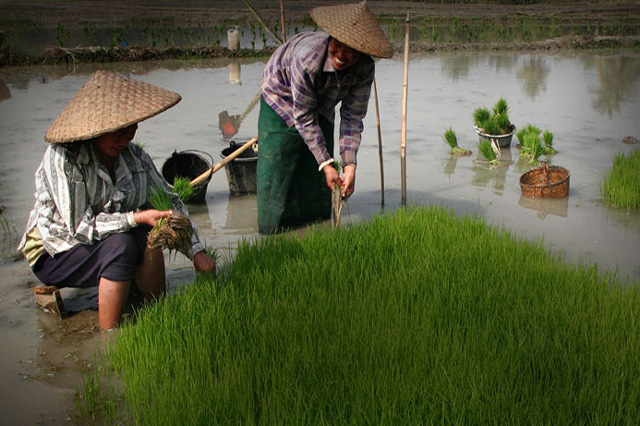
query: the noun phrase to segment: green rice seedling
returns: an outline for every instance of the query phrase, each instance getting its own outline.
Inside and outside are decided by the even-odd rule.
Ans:
[[[480,152],[491,165],[497,165],[500,159],[498,158],[491,141],[486,139],[479,142],[478,147]]]
[[[184,203],[189,202],[193,197],[195,193],[195,189],[193,185],[191,185],[191,179],[181,176],[175,176],[173,184],[173,190],[178,196],[180,200]]]
[[[549,154],[553,154],[557,153],[557,152],[553,146],[553,143],[554,137],[553,133],[547,130],[546,129],[543,133],[543,141],[545,146],[546,152],[544,153]]]
[[[528,124],[518,131],[516,135],[520,143],[520,155],[528,160],[530,165],[537,165],[539,162],[538,158],[542,155],[551,155],[557,152],[553,147],[553,134],[549,131],[545,131],[542,133],[541,129],[536,126]]]
[[[605,176],[603,182],[600,187],[600,191],[607,203],[613,206],[636,210],[640,209],[640,151],[635,151],[628,154],[621,153],[616,155],[614,159],[612,168]]]
[[[491,115],[490,111],[486,108],[482,107],[479,107],[474,111],[473,115],[474,123],[477,127],[482,128],[483,128],[484,123],[489,119]]]
[[[157,210],[162,211],[171,210],[173,207],[173,202],[169,193],[161,186],[157,186],[152,188],[150,192],[149,201],[153,208]]]
[[[640,417],[640,321],[640,286],[592,264],[573,265],[547,251],[542,241],[533,242],[485,223],[482,218],[456,215],[453,211],[436,207],[409,207],[375,216],[370,221],[334,230],[315,228],[303,236],[282,235],[241,243],[226,273],[214,286],[203,280],[142,309],[135,324],[126,324],[108,352],[110,366],[122,382],[128,424],[161,426],[179,424],[390,424],[406,425],[442,423],[453,424],[590,424],[596,417],[601,424],[628,424]]]
[[[455,156],[459,156],[470,155],[471,151],[459,147],[457,139],[455,132],[451,127],[445,130],[443,137],[444,141],[450,146],[450,154]]]
[[[504,98],[500,98],[493,107],[491,111],[489,109],[482,107],[475,110],[474,109],[473,118],[476,128],[486,134],[493,135],[498,135],[507,134],[513,131],[514,127],[509,118],[508,113],[508,106],[507,102]]]

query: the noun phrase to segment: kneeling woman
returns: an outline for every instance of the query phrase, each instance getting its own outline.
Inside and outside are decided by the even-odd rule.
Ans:
[[[50,143],[35,174],[36,200],[19,248],[24,254],[37,278],[45,284],[60,287],[98,287],[98,320],[100,328],[111,329],[119,324],[127,300],[131,283],[135,283],[147,301],[151,301],[165,293],[165,270],[162,249],[147,246],[147,235],[157,221],[170,215],[171,211],[157,211],[149,203],[150,192],[160,186],[173,197],[173,210],[188,216],[188,212],[176,195],[172,193],[147,153],[131,142],[140,122],[156,115],[177,104],[181,99],[180,95],[146,83],[103,71],[97,71],[64,109],[48,130],[44,140]],[[192,260],[197,271],[215,271],[215,261],[208,256],[193,223],[192,241],[179,250]]]

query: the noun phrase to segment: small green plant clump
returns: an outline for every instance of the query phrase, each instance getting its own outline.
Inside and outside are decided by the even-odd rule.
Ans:
[[[483,133],[491,135],[497,135],[508,134],[513,131],[514,127],[509,118],[508,114],[509,110],[507,102],[504,98],[500,98],[496,103],[491,111],[489,109],[482,107],[476,109],[473,114],[474,123],[477,129]]]
[[[528,123],[525,127],[518,131],[516,135],[520,143],[520,153],[521,157],[527,159],[531,165],[535,165],[539,164],[539,157],[542,155],[552,155],[558,153],[553,146],[553,141],[554,137],[552,133],[546,130],[543,132],[537,127]]]
[[[193,197],[195,193],[195,189],[193,185],[191,185],[191,181],[188,177],[176,176],[173,183],[173,190],[178,196],[180,200],[184,203],[189,202]]]
[[[471,151],[460,147],[458,144],[457,137],[455,132],[451,127],[445,130],[443,137],[444,141],[450,146],[450,154],[456,156],[466,156],[471,155]]]
[[[614,158],[613,167],[606,175],[600,189],[601,193],[609,204],[614,206],[637,210],[640,209],[640,151],[634,151],[627,155],[620,153]]]
[[[480,152],[487,160],[492,165],[497,165],[499,162],[498,152],[500,152],[498,147],[497,153],[495,147],[490,140],[485,140],[479,141],[478,147]]]

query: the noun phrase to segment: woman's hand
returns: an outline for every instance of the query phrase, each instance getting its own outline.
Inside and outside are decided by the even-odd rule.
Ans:
[[[169,216],[172,212],[171,210],[164,211],[160,211],[152,209],[147,210],[134,212],[134,219],[137,224],[146,224],[151,226],[155,226],[157,221],[161,219]]]
[[[322,170],[324,171],[327,185],[332,191],[334,188],[335,183],[340,187],[342,187],[343,183],[341,178],[340,178],[337,170],[331,164],[325,166]]]
[[[355,189],[355,182],[356,166],[352,164],[346,164],[343,169],[342,184],[341,188],[342,192],[342,197],[348,197],[352,195]]]
[[[216,273],[216,264],[215,260],[208,255],[205,251],[200,251],[193,256],[193,263],[196,270],[200,272],[211,272],[215,279]]]

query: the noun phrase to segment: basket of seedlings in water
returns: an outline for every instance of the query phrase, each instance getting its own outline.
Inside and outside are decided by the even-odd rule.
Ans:
[[[167,249],[174,251],[182,248],[190,244],[192,238],[193,230],[191,223],[188,217],[180,213],[173,211],[168,217],[158,220],[148,235],[147,244],[151,249],[156,248]],[[173,205],[172,196],[161,187],[157,187],[151,190],[150,201],[154,209],[161,211],[173,210]],[[190,183],[190,179],[182,177],[178,177],[174,179],[174,189],[181,200],[189,199],[193,194],[194,188]]]

